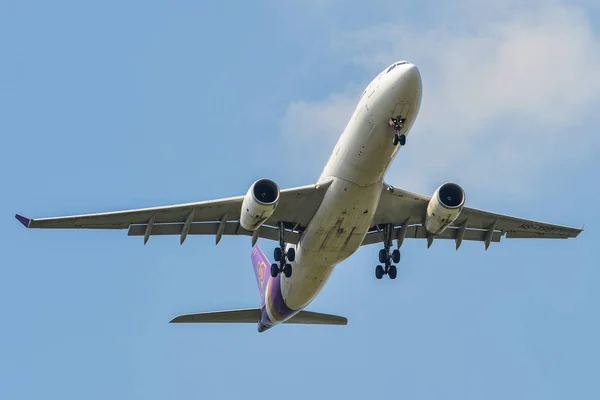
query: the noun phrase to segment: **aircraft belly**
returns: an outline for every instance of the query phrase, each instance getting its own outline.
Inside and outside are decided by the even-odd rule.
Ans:
[[[366,187],[362,187],[344,180],[335,178],[326,195],[319,209],[306,229],[296,249],[296,258],[293,264],[293,273],[291,279],[283,278],[281,284],[282,293],[286,303],[291,309],[299,309],[305,307],[320,291],[329,278],[335,265],[352,255],[360,246],[370,226],[381,194],[382,181]]]
[[[319,179],[334,179],[317,212],[303,233],[297,248],[292,277],[281,279],[281,292],[286,303],[293,311],[305,307],[319,292],[330,276],[336,264],[347,258],[358,249],[371,225],[379,200],[383,183],[383,177],[400,146],[392,144],[392,138],[395,132],[389,124],[389,119],[399,115],[407,119],[401,134],[407,134],[416,119],[420,103],[420,80],[401,79],[384,85],[381,74],[361,100],[335,147]]]

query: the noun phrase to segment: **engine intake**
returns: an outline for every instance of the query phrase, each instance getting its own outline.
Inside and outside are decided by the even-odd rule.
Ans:
[[[446,183],[438,188],[438,198],[442,205],[446,208],[454,208],[461,207],[464,203],[465,197],[463,189],[459,185],[452,183]]]
[[[460,186],[454,183],[445,183],[437,189],[428,204],[425,226],[426,230],[432,234],[438,234],[442,232],[457,219],[464,206],[465,198],[465,192]]]
[[[251,186],[244,198],[241,209],[240,220],[240,224],[246,231],[256,231],[273,213],[278,204],[280,191],[278,186],[274,181],[267,179],[260,179]]]

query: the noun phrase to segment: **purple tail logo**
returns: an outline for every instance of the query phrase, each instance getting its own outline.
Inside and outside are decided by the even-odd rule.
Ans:
[[[268,272],[270,267],[269,261],[262,251],[258,245],[255,245],[252,251],[251,257],[254,269],[258,287],[261,298],[261,306],[264,305],[265,299],[265,287],[270,277],[270,273]]]

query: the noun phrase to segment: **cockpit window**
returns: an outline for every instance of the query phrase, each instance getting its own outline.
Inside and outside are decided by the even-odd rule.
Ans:
[[[389,67],[389,68],[386,73],[388,73],[392,70],[397,66],[405,64],[408,64],[408,62],[404,61],[400,62],[398,62]]]

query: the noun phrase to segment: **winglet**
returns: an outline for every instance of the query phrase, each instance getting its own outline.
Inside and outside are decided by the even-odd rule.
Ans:
[[[18,214],[16,214],[15,217],[18,221],[22,223],[26,228],[28,228],[31,221],[30,219]]]

